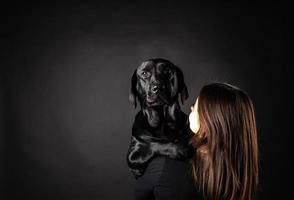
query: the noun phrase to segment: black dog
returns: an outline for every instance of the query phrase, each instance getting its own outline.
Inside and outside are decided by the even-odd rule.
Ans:
[[[184,77],[182,71],[170,61],[160,58],[150,59],[142,63],[135,71],[132,77],[131,83],[130,100],[136,108],[138,99],[141,109],[137,114],[132,129],[132,135],[130,145],[127,154],[127,162],[130,169],[134,174],[136,179],[143,174],[148,162],[155,156],[161,155],[176,159],[184,160],[193,156],[193,149],[189,143],[189,139],[193,135],[189,128],[188,119],[187,115],[181,111],[178,99],[180,95],[182,104],[188,97],[188,93],[187,88],[184,82]]]

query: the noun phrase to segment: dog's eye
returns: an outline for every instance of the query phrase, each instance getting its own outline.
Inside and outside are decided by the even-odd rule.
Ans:
[[[146,71],[143,71],[142,74],[143,79],[144,78],[148,78],[150,75],[150,73]]]

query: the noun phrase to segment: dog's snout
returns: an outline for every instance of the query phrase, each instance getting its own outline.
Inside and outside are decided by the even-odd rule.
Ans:
[[[153,85],[152,87],[151,85],[151,92],[153,93],[157,93],[159,88],[157,85]]]

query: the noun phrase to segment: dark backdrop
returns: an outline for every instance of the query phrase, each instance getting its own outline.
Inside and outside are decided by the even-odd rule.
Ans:
[[[290,165],[290,131],[286,127],[286,117],[289,112],[288,90],[287,85],[290,78],[283,58],[285,53],[285,35],[287,22],[281,5],[248,5],[228,3],[201,4],[183,3],[138,3],[118,4],[108,3],[59,4],[37,3],[10,6],[5,15],[7,30],[4,44],[8,44],[4,54],[8,61],[2,74],[1,97],[1,133],[1,174],[0,178],[5,199],[61,199],[82,200],[101,199],[106,200],[131,199],[134,185],[134,178],[127,168],[125,155],[130,141],[132,122],[137,111],[128,103],[128,93],[132,72],[145,58],[162,57],[172,61],[183,70],[190,95],[189,99],[182,108],[187,114],[191,105],[195,100],[202,85],[214,81],[225,81],[236,85],[247,91],[255,103],[259,136],[260,158],[260,176],[259,199],[284,199],[290,186],[288,174],[292,169]]]

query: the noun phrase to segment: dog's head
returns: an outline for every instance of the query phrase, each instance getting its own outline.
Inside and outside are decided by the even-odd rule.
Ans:
[[[131,86],[129,99],[133,103],[136,108],[137,104],[137,98],[141,106],[146,105],[147,107],[158,106],[165,104],[172,105],[176,101],[178,101],[178,97],[180,96],[182,104],[188,97],[188,93],[186,85],[184,81],[184,76],[180,68],[175,65],[171,62],[167,60],[160,58],[156,58],[154,59],[150,59],[145,61],[134,71],[131,82]]]
[[[165,59],[159,58],[149,59],[143,62],[134,72],[131,81],[131,87],[130,91],[129,100],[133,103],[136,108],[137,104],[137,100],[139,101],[141,108],[152,108],[164,106],[168,106],[173,110],[178,104],[178,98],[180,97],[182,104],[188,97],[188,91],[186,85],[184,81],[184,77],[183,73],[180,68],[175,65],[171,62]]]

